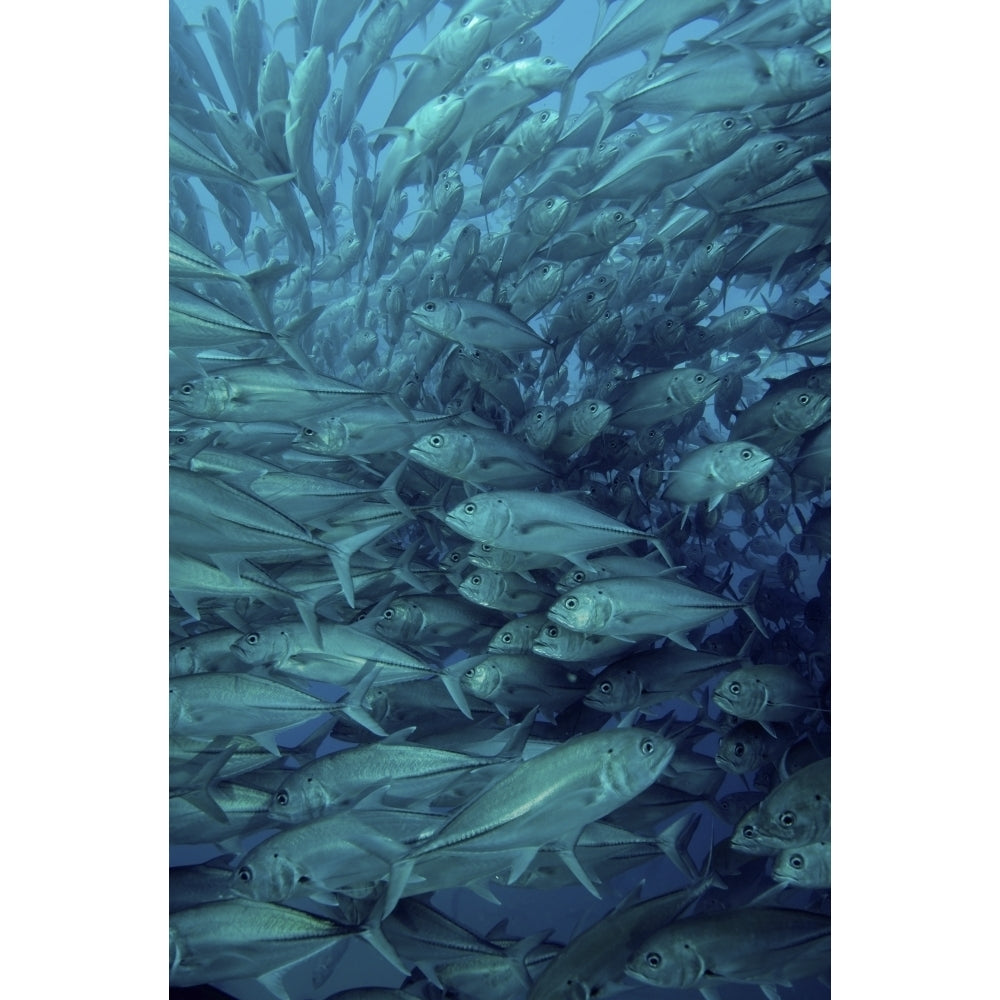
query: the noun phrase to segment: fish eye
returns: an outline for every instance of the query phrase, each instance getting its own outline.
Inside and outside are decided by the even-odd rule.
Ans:
[[[814,61],[814,65],[818,68],[825,68],[828,64],[828,63],[825,57],[821,55],[817,55]]]
[[[545,203],[545,207],[551,209],[555,204],[555,200],[552,198],[548,198]]]
[[[598,408],[597,409],[597,404],[593,403],[588,407],[590,413],[596,412]]]
[[[540,119],[543,123],[547,121],[550,115],[549,111],[545,111],[540,114]]]
[[[391,620],[394,614],[393,609],[388,607],[383,613],[383,619],[387,620]]]
[[[654,969],[658,968],[661,962],[661,956],[657,953],[651,952],[646,955],[645,960],[648,966]]]
[[[237,872],[237,878],[244,883],[250,882],[252,879],[252,872],[250,868],[243,866]]]
[[[513,641],[513,637],[511,633],[506,632],[501,635],[500,640],[503,643],[509,644]]]
[[[649,755],[655,750],[655,744],[651,739],[647,738],[641,743],[640,748],[643,755]]]
[[[733,682],[729,685],[729,689],[732,694],[737,695],[741,692],[741,686],[739,682]]]
[[[289,796],[286,790],[281,790],[276,795],[275,800],[277,805],[282,806],[287,806],[289,802]]]
[[[793,825],[795,821],[795,814],[790,811],[785,811],[780,815],[779,820],[782,825],[786,827],[789,827]]]
[[[589,291],[586,296],[586,301],[589,302],[593,301],[597,295],[593,291]]]
[[[551,625],[546,628],[545,632],[548,637],[552,638],[556,637],[559,633],[558,626]]]
[[[190,383],[186,383],[182,385],[180,391],[184,394],[191,394],[193,391],[193,387]]]
[[[795,869],[801,869],[804,865],[804,860],[801,854],[795,854],[789,857],[789,866]]]
[[[602,693],[606,694],[610,694],[613,688],[612,684],[606,681],[601,684],[599,689]]]
[[[745,839],[751,839],[756,836],[756,832],[753,826],[748,825],[743,828],[742,833]]]
[[[469,579],[473,586],[478,586],[481,584],[482,580],[481,576],[475,575]]]
[[[732,118],[726,118],[722,124],[724,129],[732,129],[735,125],[735,120]]]
[[[615,221],[622,221],[624,217],[624,213],[620,212],[616,212],[613,217]]]
[[[475,667],[471,667],[466,670],[465,675],[468,677],[472,677],[475,673]]]
[[[555,65],[555,60],[551,57],[546,57],[543,61],[543,65]]]
[[[745,745],[742,743],[738,743],[734,745],[733,750],[735,756],[740,757],[744,756],[745,752]]]
[[[493,551],[493,546],[488,543],[483,542],[480,546],[480,550],[484,553],[489,553]]]
[[[466,14],[461,20],[461,26],[467,26],[472,20],[472,14]]]
[[[752,458],[752,452],[748,449],[743,449],[740,454],[740,456],[743,460],[748,461]]]
[[[807,393],[799,394],[798,401],[803,406],[809,403],[811,397]]]
[[[573,574],[572,579],[577,583],[582,583],[585,579],[585,575],[582,571],[578,570]]]
[[[434,435],[429,439],[429,443],[431,446],[436,448],[442,446],[443,440],[440,435]]]
[[[471,515],[475,513],[476,509],[476,505],[473,503],[469,503],[464,506],[464,511],[467,515]]]
[[[544,419],[544,413],[541,411],[537,411],[535,415],[535,417],[536,421],[540,421]]]
[[[439,103],[443,103],[442,104],[447,102],[449,98],[447,94],[441,94],[438,99]]]
[[[260,637],[258,633],[251,633],[246,635],[245,639],[248,645],[255,645],[259,642]]]
[[[700,384],[704,382],[705,380],[705,376],[700,374],[695,376],[695,382]]]
[[[240,121],[239,115],[234,112],[229,112],[226,116],[229,120],[235,124]]]
[[[572,610],[576,608],[578,603],[577,599],[573,597],[565,598],[564,605],[567,609]]]
[[[453,552],[449,555],[448,559],[454,563],[460,562],[461,558],[460,553]]]
[[[713,252],[714,248],[714,243],[710,243],[705,246],[705,253],[709,253]]]
[[[428,301],[423,306],[424,310],[428,312],[433,312],[436,307],[435,303],[432,301]]]
[[[775,151],[780,152],[784,151],[787,145],[784,141],[780,141],[774,145]]]

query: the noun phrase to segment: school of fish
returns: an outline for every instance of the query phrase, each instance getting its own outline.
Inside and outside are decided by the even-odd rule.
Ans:
[[[821,997],[830,995],[830,567],[831,561],[830,0],[242,0],[222,7],[169,1],[170,994],[304,1000],[586,1000],[604,996]]]

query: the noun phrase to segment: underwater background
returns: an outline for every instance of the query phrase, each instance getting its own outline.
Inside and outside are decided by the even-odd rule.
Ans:
[[[86,726],[93,762],[115,762],[114,775],[61,783],[59,797],[36,802],[32,850],[55,858],[70,815],[90,818],[74,834],[87,862],[72,867],[73,891],[59,906],[72,919],[72,932],[59,937],[64,962],[48,962],[52,938],[25,931],[15,981],[32,962],[52,982],[101,981],[104,993],[124,993],[154,976],[167,886],[151,877],[149,847],[168,823],[157,780],[141,780],[163,764],[153,721],[160,686],[140,662],[156,621],[153,596],[163,580],[155,560],[157,505],[167,495],[165,478],[156,489],[157,462],[141,439],[156,436],[157,404],[140,373],[158,364],[156,338],[136,338],[142,306],[161,294],[151,176],[165,165],[155,122],[139,95],[155,95],[156,26],[112,5],[96,27],[89,11],[63,12],[59,36],[46,50],[62,69],[32,86],[59,119],[59,130],[41,127],[34,103],[14,108],[12,119],[46,156],[32,173],[32,182],[51,192],[65,189],[65,153],[70,147],[98,154],[73,163],[76,191],[87,193],[87,212],[59,215],[61,225],[87,232],[87,248],[59,278],[66,295],[35,294],[53,325],[66,332],[58,364],[46,383],[75,400],[81,376],[94,388],[85,401],[90,442],[61,455],[60,474],[93,483],[96,451],[107,450],[107,427],[129,451],[99,464],[116,484],[76,498],[76,521],[90,528],[72,539],[59,581],[70,599],[58,611],[65,633],[94,640],[65,679],[64,695],[50,710],[61,738],[36,750],[54,776],[65,772],[66,737]],[[936,747],[966,747],[989,727],[964,721],[959,734],[941,714],[929,664],[982,662],[982,655],[968,648],[976,629],[946,628],[938,622],[986,621],[983,597],[937,586],[934,608],[926,591],[901,582],[934,577],[941,553],[926,551],[926,504],[901,503],[888,515],[888,497],[932,456],[961,454],[928,408],[908,411],[909,432],[886,438],[878,389],[890,371],[913,384],[935,384],[937,365],[897,346],[883,331],[924,330],[944,290],[963,286],[968,258],[937,252],[932,281],[915,286],[899,271],[940,222],[914,210],[923,188],[919,172],[933,171],[938,144],[923,146],[920,166],[902,170],[886,149],[902,150],[933,102],[939,80],[892,77],[885,100],[894,113],[882,116],[871,99],[876,84],[857,87],[882,57],[885,39],[913,38],[915,26],[869,24],[857,31],[846,13],[844,45],[854,68],[842,91],[852,132],[845,146],[843,215],[837,213],[850,293],[837,302],[854,329],[881,331],[843,344],[843,383],[853,405],[837,421],[850,462],[838,471],[852,501],[844,512],[840,584],[864,613],[842,615],[834,634],[860,655],[841,689],[853,739],[838,752],[838,774],[851,785],[843,807],[842,889],[837,958],[841,989],[851,980],[873,990],[881,981],[959,984],[970,976],[969,966],[944,970],[945,956],[976,948],[977,928],[955,879],[916,879],[923,858],[950,859],[954,825],[925,825],[917,847],[896,822],[871,826],[871,816],[901,816],[940,782],[973,802],[967,770],[938,755],[915,768],[892,766],[890,781],[879,748],[892,732],[915,718],[938,717]],[[21,241],[26,293],[44,276],[27,262],[42,260],[43,217],[57,218],[52,200],[39,210],[12,203],[9,213]],[[64,114],[63,79],[74,79],[74,102],[96,113],[121,91],[121,80],[148,81],[115,103],[118,120],[101,128],[101,151],[91,114]],[[32,593],[51,592],[51,570],[24,550],[27,539],[17,532],[9,549]],[[25,911],[49,917],[51,906],[36,891],[38,870],[15,864],[8,877]],[[127,24],[149,43],[128,45],[113,58],[95,59],[103,44],[93,32]],[[33,517],[59,518],[49,498],[64,504],[67,491],[55,487],[31,502]],[[47,431],[48,407],[36,416],[33,438],[64,432],[61,407]],[[949,919],[911,920],[905,901],[918,899]],[[35,748],[38,740],[11,722],[11,748]],[[83,316],[95,316],[104,309],[100,353]],[[23,610],[30,635],[43,635],[53,613],[34,624],[31,607]],[[934,245],[971,247],[976,238],[951,233]],[[102,593],[103,620],[95,629],[88,595]],[[976,191],[971,184],[950,194],[963,208]],[[905,296],[874,296],[875,286],[909,290]],[[857,955],[878,952],[880,962],[857,967]],[[879,496],[879,517],[858,517]],[[917,685],[897,682],[903,664]],[[873,198],[873,191],[894,191],[895,199]],[[877,242],[866,238],[875,231],[893,235]],[[951,112],[957,125],[967,108]],[[926,38],[912,43],[930,51]]]
[[[424,4],[408,31],[404,5],[381,3],[352,17],[290,8],[260,13],[249,3],[232,13],[178,7],[171,33],[172,212],[171,465],[196,475],[171,480],[171,552],[240,581],[264,569],[269,595],[206,581],[187,564],[173,565],[172,734],[207,739],[173,762],[172,867],[213,863],[228,883],[175,904],[246,898],[238,883],[254,845],[275,835],[274,806],[214,817],[229,794],[280,795],[283,770],[411,725],[413,741],[473,714],[498,729],[539,711],[530,738],[563,740],[639,709],[647,727],[686,734],[673,753],[673,804],[623,822],[630,835],[662,833],[666,819],[687,815],[682,851],[651,862],[634,846],[588,890],[566,870],[520,888],[456,876],[425,901],[481,936],[502,917],[514,942],[548,930],[547,940],[568,942],[641,882],[643,899],[687,884],[739,817],[798,766],[829,756],[829,436],[830,366],[828,11],[782,4],[775,17],[695,3],[671,21],[631,3],[593,49],[578,4],[539,4],[535,17]],[[522,659],[484,658],[488,636],[517,614],[543,611],[571,586],[558,578],[615,543],[614,522],[634,528],[620,540],[634,563],[602,575],[678,577],[686,595],[715,593],[712,609],[668,627],[653,602],[649,627],[608,625],[593,655],[523,645]],[[270,681],[293,677],[309,695],[346,702],[356,732],[340,728],[278,768],[240,770],[210,761],[223,736],[280,730],[280,747],[292,747],[315,731],[315,713],[297,730],[268,721],[229,725],[184,679],[248,669]],[[585,498],[610,534],[551,541],[564,509],[520,552],[553,551],[538,563],[484,562],[501,595],[471,591],[483,578],[464,551],[433,569],[458,543],[496,540],[475,529],[444,534],[428,510],[511,485]],[[383,663],[386,640],[444,672],[444,705],[393,709],[393,692],[337,654],[342,635],[321,622],[353,626],[377,645],[366,666]],[[292,970],[278,988],[295,997],[402,981],[368,944],[353,940],[326,979]],[[317,477],[261,492],[257,476],[313,472],[391,496],[379,478],[396,481],[382,530],[356,520],[376,508],[300,495]],[[605,707],[586,695],[604,665],[665,644],[671,648],[629,700]],[[766,663],[771,706],[721,716],[704,681]],[[670,462],[732,440],[755,458],[752,473],[670,472]],[[324,628],[334,647],[248,656],[247,645],[294,618],[316,641]],[[459,427],[456,412],[476,428],[474,466],[434,465],[421,453]],[[197,954],[171,977],[180,986],[219,981],[232,995],[261,995],[257,976],[199,970]],[[738,908],[774,884],[758,863],[739,896],[720,887],[692,912]],[[275,515],[310,525],[299,563],[254,532],[275,532]],[[397,131],[439,89],[460,94],[461,115]],[[403,957],[436,982],[426,995],[490,995],[484,982],[440,984],[437,955]],[[373,394],[356,401],[300,404],[327,375]],[[341,875],[311,892],[251,890],[251,898],[311,907],[345,882]],[[830,912],[823,877],[818,886],[785,889],[781,905]],[[244,387],[268,356],[300,374],[262,391]],[[656,687],[685,646],[701,653],[689,682]],[[377,549],[372,598],[357,594],[356,560]],[[398,805],[447,810],[397,776]],[[798,64],[757,94],[761,65],[788,57]],[[243,176],[294,173],[293,186],[229,181],[228,169]],[[458,327],[436,327],[425,311],[460,302]],[[261,349],[255,317],[293,331]],[[420,52],[394,105],[404,57],[377,69],[392,53]],[[330,525],[331,565],[305,555]],[[701,392],[666,381],[671,370],[710,379]],[[512,302],[509,312],[487,313],[472,334],[473,304]],[[239,282],[214,280],[213,265],[255,281],[240,303]],[[529,445],[528,459],[492,453],[512,438]],[[625,15],[662,27],[656,48]],[[532,435],[530,418],[560,422],[546,440]],[[201,490],[209,476],[236,488],[236,498]],[[289,581],[299,566],[312,576],[314,597]],[[824,995],[828,986],[797,981],[794,996]],[[523,996],[509,968],[497,996]],[[719,738],[742,723],[733,750],[725,760]],[[759,757],[752,766],[737,758],[747,734]],[[408,596],[433,593],[438,620]],[[317,876],[293,849],[293,859],[311,890]],[[589,132],[559,136],[586,110]],[[591,424],[568,420],[579,403],[591,405]],[[207,931],[177,935],[195,954]],[[515,665],[522,675],[496,686],[491,676]],[[733,977],[726,994],[758,993]],[[663,993],[623,979],[617,989]],[[500,109],[494,137],[479,136]],[[247,492],[268,504],[247,511]],[[336,801],[298,821],[331,814]]]

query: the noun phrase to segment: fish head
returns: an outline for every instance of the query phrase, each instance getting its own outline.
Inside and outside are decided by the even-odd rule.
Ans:
[[[477,568],[477,570],[467,576],[458,587],[459,592],[469,600],[481,605],[491,606],[506,590],[504,577],[502,573],[496,570]]]
[[[454,300],[441,298],[431,298],[407,313],[420,328],[443,337],[447,337],[459,326],[462,316],[460,307]]]
[[[607,670],[598,677],[584,698],[584,704],[591,708],[610,713],[629,710],[637,705],[642,692],[642,683],[637,673],[632,669],[619,672],[612,676]]]
[[[515,619],[499,629],[491,639],[488,646],[489,652],[511,654],[531,652],[532,643],[540,626],[544,621],[545,615],[536,613]]]
[[[285,628],[275,625],[269,625],[244,634],[232,644],[229,648],[245,662],[251,665],[274,665],[280,663],[292,655],[293,649],[291,637]]]
[[[438,38],[439,58],[448,65],[467,65],[474,58],[475,54],[484,50],[488,45],[490,32],[493,25],[492,19],[487,14],[467,12],[457,21],[451,22],[443,28]]]
[[[329,417],[315,420],[307,425],[301,424],[301,429],[290,444],[294,449],[315,454],[342,454],[346,450],[350,436],[348,427],[340,417]]]
[[[567,219],[570,208],[570,203],[567,197],[559,195],[552,195],[533,203],[528,209],[523,224],[533,235],[546,238],[555,233]]]
[[[474,565],[481,568],[497,571],[506,571],[513,570],[520,560],[521,554],[507,550],[499,549],[487,542],[479,542],[473,546],[468,555],[469,561]]]
[[[294,894],[300,875],[296,868],[285,858],[272,852],[265,860],[260,852],[253,851],[246,857],[241,865],[233,872],[231,888],[235,895],[262,902],[279,902],[287,899]]]
[[[761,837],[761,810],[759,804],[750,808],[736,823],[730,842],[733,849],[743,853],[757,855],[766,855],[774,853],[768,843],[763,843]]]
[[[665,988],[684,989],[696,988],[706,973],[705,961],[698,952],[697,943],[680,929],[668,927],[646,939],[629,958],[626,965],[626,974],[643,982]]]
[[[470,540],[493,542],[511,527],[513,519],[509,504],[504,498],[495,494],[481,493],[470,498],[451,509],[445,516],[445,521],[451,528]]]
[[[676,750],[676,742],[659,733],[639,728],[626,728],[607,731],[606,741],[602,741],[603,753],[601,753],[600,784],[602,791],[617,797],[631,798],[648,788],[669,764]]]
[[[563,626],[558,625],[553,621],[549,621],[539,629],[531,644],[531,652],[551,658],[562,658],[582,635]]]
[[[741,147],[750,138],[759,131],[759,126],[751,115],[717,111],[703,114],[693,125],[691,147],[706,159],[713,158],[714,162],[718,162]]]
[[[387,637],[405,641],[414,637],[424,626],[425,622],[423,612],[415,602],[402,598],[394,601],[384,609],[382,616],[376,624],[376,630]]]
[[[469,560],[468,554],[465,547],[457,547],[450,550],[439,562],[438,568],[448,575],[464,568],[464,564]]]
[[[415,113],[413,125],[421,140],[421,145],[431,146],[443,142],[456,128],[465,108],[465,99],[456,93],[442,93],[424,105]]]
[[[769,60],[769,65],[777,87],[792,100],[804,100],[825,93],[831,86],[831,66],[829,54],[804,45],[790,45],[776,49]]]
[[[729,441],[717,447],[711,466],[712,474],[727,492],[749,484],[770,472],[774,464],[774,458],[757,445],[744,441]]]
[[[523,434],[526,441],[531,446],[541,450],[549,447],[554,441],[557,431],[557,410],[552,406],[543,404],[531,408],[515,428],[514,432]]]
[[[575,432],[582,435],[596,436],[611,419],[612,409],[611,405],[598,399],[583,399],[572,405],[569,410],[571,424]]]
[[[292,772],[281,787],[273,795],[268,810],[269,818],[281,823],[294,824],[320,817],[332,801],[322,783],[307,772]]]
[[[689,406],[693,406],[704,401],[717,390],[722,383],[721,377],[699,368],[680,368],[675,370],[674,375],[667,387],[665,395],[668,401]]]
[[[467,693],[484,700],[491,700],[501,691],[502,675],[496,664],[487,660],[467,669],[460,679],[461,686]]]
[[[831,402],[829,394],[809,389],[801,388],[782,395],[774,401],[771,413],[774,423],[779,427],[794,433],[802,433],[816,427],[829,417]]]
[[[750,670],[741,667],[727,675],[713,691],[713,700],[722,710],[742,719],[754,719],[760,717],[768,703],[768,689],[766,684]]]
[[[609,208],[601,211],[595,219],[593,229],[594,234],[603,245],[613,245],[623,240],[635,230],[638,220],[621,209]]]
[[[537,96],[541,97],[561,88],[569,78],[571,69],[550,56],[535,56],[516,60],[504,65],[500,71],[504,76],[517,81],[522,86],[537,91]]]
[[[716,764],[723,770],[732,774],[745,774],[760,767],[764,759],[763,749],[760,741],[741,727],[737,727],[721,736],[715,759]]]
[[[772,870],[772,878],[776,881],[802,888],[822,888],[829,887],[831,874],[830,865],[830,842],[820,842],[815,844],[803,845],[783,850],[775,857]]]
[[[573,589],[583,584],[610,575],[605,571],[595,568],[588,570],[581,567],[575,567],[562,575],[555,584],[556,590],[562,593]]]
[[[584,584],[571,590],[556,601],[549,609],[547,613],[550,620],[579,632],[590,632],[603,628],[611,621],[614,611],[613,602],[598,582]]]
[[[769,134],[756,138],[747,148],[747,159],[750,170],[759,176],[765,173],[772,174],[790,170],[807,152],[803,145],[788,136],[779,134]]]
[[[235,393],[231,383],[223,376],[215,375],[188,380],[170,393],[170,407],[191,416],[206,419],[217,419],[224,414]]]
[[[416,440],[407,452],[410,457],[428,467],[448,475],[456,475],[468,469],[475,459],[476,453],[475,444],[471,435],[459,429],[440,429],[424,435]]]

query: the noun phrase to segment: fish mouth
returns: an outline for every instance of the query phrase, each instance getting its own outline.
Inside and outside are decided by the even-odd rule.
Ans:
[[[557,605],[547,611],[547,618],[551,621],[573,631],[582,631]]]

